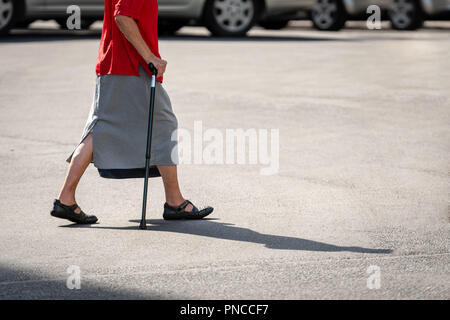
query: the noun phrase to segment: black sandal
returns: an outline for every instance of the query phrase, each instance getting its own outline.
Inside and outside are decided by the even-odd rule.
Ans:
[[[163,218],[166,220],[171,220],[192,219],[201,219],[207,216],[212,213],[214,209],[209,206],[200,210],[192,204],[192,202],[186,199],[181,205],[177,206],[171,206],[166,203],[164,205],[164,209]],[[192,211],[185,211],[188,204],[191,204],[193,208]]]
[[[79,213],[75,213],[75,210],[79,207],[76,203],[70,206],[65,205],[61,203],[58,199],[55,199],[54,204],[53,210],[52,210],[50,215],[58,218],[67,219],[78,224],[93,224],[97,222],[97,217],[92,215],[87,215],[82,211]]]

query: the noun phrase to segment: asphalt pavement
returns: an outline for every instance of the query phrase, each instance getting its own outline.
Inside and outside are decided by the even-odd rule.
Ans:
[[[12,36],[0,41],[0,299],[132,299],[239,299],[450,299],[449,265],[450,123],[450,59],[450,27],[433,24],[417,32],[369,31],[357,24],[339,33],[313,31],[302,23],[277,32],[255,28],[246,39],[211,39],[203,28],[186,27],[177,36],[160,39],[160,52],[169,63],[164,83],[181,127],[192,133],[196,123],[225,135],[228,128],[279,133],[278,171],[271,175],[261,175],[262,162],[238,164],[185,164],[178,167],[183,195],[195,203],[215,206],[215,212],[205,221],[162,221],[164,197],[161,179],[150,180],[147,232],[138,229],[143,182],[139,179],[117,181],[100,178],[94,165],[89,167],[79,186],[77,201],[85,212],[97,215],[100,223],[85,228],[49,216],[52,202],[59,192],[67,167],[65,160],[79,141],[93,97],[99,29],[74,33],[56,30],[44,23],[31,30],[15,30]],[[73,277],[79,270],[80,288],[69,289]]]

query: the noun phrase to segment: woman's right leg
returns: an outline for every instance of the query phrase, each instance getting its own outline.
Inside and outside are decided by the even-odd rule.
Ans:
[[[79,182],[86,169],[91,162],[93,155],[93,151],[92,134],[91,131],[77,148],[74,153],[71,160],[66,177],[58,198],[62,204],[70,206],[76,203],[75,196],[76,189]],[[75,211],[75,213],[80,213],[81,209],[78,207]]]

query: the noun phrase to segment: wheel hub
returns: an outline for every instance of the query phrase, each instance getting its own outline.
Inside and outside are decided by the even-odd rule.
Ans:
[[[331,26],[334,21],[337,11],[337,3],[333,0],[318,0],[313,10],[313,18],[316,24],[320,26],[325,29]]]
[[[254,8],[252,0],[215,0],[214,5],[214,17],[218,24],[224,29],[231,32],[238,32],[248,27],[252,20],[254,15]]]
[[[397,0],[393,2],[391,9],[392,15],[391,13],[391,17],[392,21],[398,25],[396,26],[405,27],[411,22],[411,21],[414,8],[413,4],[408,0]]]

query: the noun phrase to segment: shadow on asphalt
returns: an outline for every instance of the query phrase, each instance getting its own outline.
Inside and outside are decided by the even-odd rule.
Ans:
[[[24,29],[14,30],[11,34],[0,39],[0,43],[16,43],[25,42],[48,41],[56,41],[100,39],[101,34],[101,30],[71,31],[56,29],[32,29],[28,30]],[[344,39],[321,37],[276,36],[258,36],[254,35],[250,36],[237,38],[229,37],[213,37],[206,35],[192,35],[180,34],[182,35],[166,36],[160,36],[159,39],[165,41],[194,41],[217,42],[278,42],[301,41],[348,41],[351,39]]]
[[[122,300],[131,299],[135,300],[144,299],[167,299],[167,297],[157,292],[149,294],[140,294],[131,290],[122,288],[116,290],[112,290],[89,283],[89,279],[84,281],[82,277],[81,290],[69,289],[66,284],[69,275],[65,270],[61,270],[60,274],[54,274],[44,273],[35,269],[21,267],[0,265],[0,300],[18,300],[41,299],[69,299],[73,300],[84,299],[109,299]]]
[[[55,30],[46,30],[34,29],[32,30],[15,30],[10,34],[6,36],[0,37],[0,43],[14,43],[29,42],[52,41],[82,40],[87,40],[91,39],[96,40],[100,40],[101,31],[84,31],[70,32],[72,31],[53,29]]]
[[[271,249],[294,250],[312,251],[335,252],[347,251],[348,252],[378,254],[387,254],[392,253],[392,249],[378,249],[366,248],[355,246],[339,246],[322,242],[292,237],[259,233],[248,228],[238,227],[230,223],[215,222],[219,219],[210,218],[199,221],[167,221],[160,219],[147,220],[147,231],[156,231],[181,233],[228,240],[257,243],[262,244]],[[118,227],[103,227],[98,224],[91,226],[86,226],[74,224],[61,226],[61,227],[103,229],[139,231],[138,226],[139,220],[128,220],[136,224],[136,226]]]
[[[254,35],[243,37],[236,38],[230,37],[217,37],[194,35],[186,35],[182,35],[168,36],[163,36],[159,37],[160,40],[164,40],[185,41],[194,41],[217,42],[278,42],[301,41],[348,41],[352,39],[329,38],[323,37],[308,37],[300,36],[302,37],[294,36],[260,36]]]

